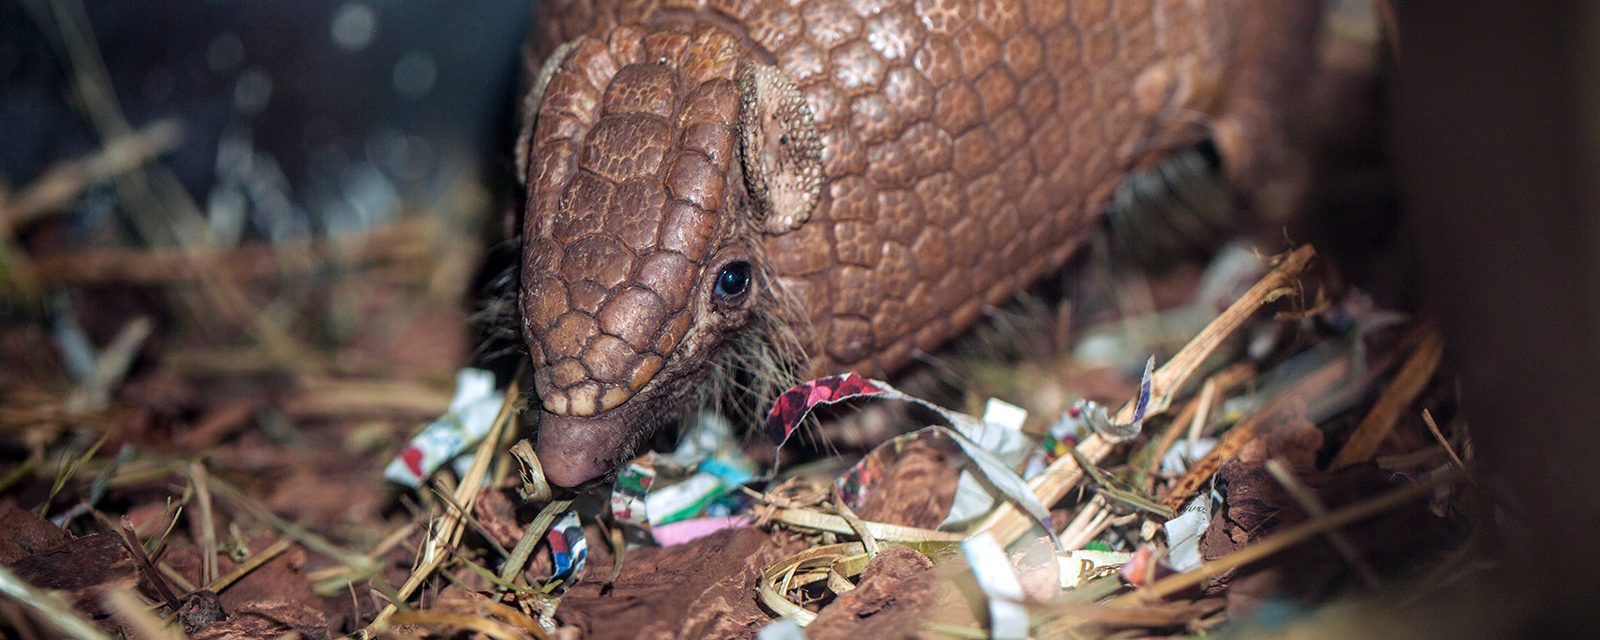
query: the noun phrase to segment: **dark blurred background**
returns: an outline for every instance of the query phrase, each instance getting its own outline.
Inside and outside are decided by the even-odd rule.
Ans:
[[[522,51],[534,4],[523,0],[433,0],[271,1],[11,0],[0,5],[0,318],[44,320],[60,349],[67,368],[85,376],[96,353],[136,316],[151,316],[159,328],[151,343],[191,349],[201,370],[286,367],[305,373],[394,375],[447,381],[479,341],[469,317],[494,290],[485,283],[509,264],[504,256],[488,268],[484,257],[506,247],[501,223],[515,193],[510,149],[524,67]],[[326,359],[317,349],[344,348]]]
[[[96,121],[75,78],[109,82],[122,118],[137,125],[173,118],[181,120],[183,139],[163,160],[202,209],[215,241],[230,245],[244,239],[274,240],[372,226],[400,215],[404,199],[432,193],[465,174],[506,175],[490,150],[508,146],[522,42],[533,8],[526,0],[206,1],[88,0],[84,1],[11,0],[0,4],[0,179],[14,189],[31,182],[53,163],[90,154],[116,133],[113,125]],[[76,216],[76,233],[91,237],[113,221],[106,215]],[[85,58],[104,60],[102,77]]]
[[[1433,633],[1525,637],[1559,634],[1592,638],[1600,620],[1600,539],[1593,533],[1600,514],[1600,284],[1600,3],[1589,0],[1505,2],[1473,0],[1447,3],[1398,2],[1399,52],[1394,87],[1395,156],[1409,230],[1417,238],[1428,300],[1446,332],[1460,378],[1465,407],[1483,463],[1480,482],[1505,490],[1507,536],[1485,550],[1504,555],[1502,578],[1443,618],[1452,624],[1432,625]]]

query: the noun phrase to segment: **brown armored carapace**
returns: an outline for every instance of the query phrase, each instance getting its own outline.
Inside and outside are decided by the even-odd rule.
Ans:
[[[536,390],[543,407],[537,452],[552,483],[570,487],[607,475],[705,380],[727,347],[760,325],[792,331],[795,347],[776,351],[809,364],[799,372],[885,374],[978,321],[983,309],[1063,265],[1084,238],[1121,174],[1156,153],[1212,138],[1234,183],[1243,187],[1278,144],[1277,114],[1296,74],[1306,68],[1316,5],[1298,0],[1069,1],[919,0],[912,2],[777,1],[623,2],[548,2],[535,40],[545,61],[525,104],[525,130],[517,151],[527,189],[520,298],[522,329],[534,362]]]

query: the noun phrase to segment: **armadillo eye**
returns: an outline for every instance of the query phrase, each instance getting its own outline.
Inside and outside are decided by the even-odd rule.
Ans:
[[[713,292],[715,301],[724,304],[730,304],[739,302],[749,290],[751,277],[751,268],[748,262],[736,261],[725,265],[719,273],[715,283]]]

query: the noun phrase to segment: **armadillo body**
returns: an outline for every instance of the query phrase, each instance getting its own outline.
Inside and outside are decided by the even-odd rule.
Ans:
[[[1210,136],[1220,149],[1230,178],[1245,184],[1278,142],[1277,110],[1307,58],[1315,4],[1282,0],[917,0],[913,2],[817,0],[619,2],[603,0],[542,5],[536,47],[550,59],[526,105],[531,118],[520,149],[528,194],[522,286],[524,325],[547,418],[539,449],[558,484],[573,484],[603,473],[631,451],[641,424],[676,400],[668,385],[704,375],[704,361],[766,304],[782,300],[814,373],[885,374],[976,323],[985,308],[1063,266],[1089,232],[1120,176],[1151,155]],[[754,301],[728,297],[728,270],[754,263]]]

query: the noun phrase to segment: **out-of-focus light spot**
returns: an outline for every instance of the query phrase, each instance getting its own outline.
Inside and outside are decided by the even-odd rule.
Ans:
[[[236,66],[242,61],[244,52],[243,44],[239,37],[232,32],[223,32],[211,40],[206,49],[205,57],[208,68],[214,72],[221,72]]]
[[[223,246],[235,246],[243,236],[248,203],[243,192],[235,185],[231,184],[211,190],[207,197],[205,210],[212,241]]]
[[[394,184],[373,165],[366,162],[356,162],[344,168],[338,176],[339,201],[333,206],[325,208],[323,214],[324,225],[330,233],[336,233],[370,228],[391,221],[399,214],[401,202],[400,195]]]
[[[375,37],[377,25],[377,15],[371,7],[359,2],[350,2],[341,6],[335,11],[331,25],[331,37],[338,46],[349,51],[358,51],[367,47]]]
[[[397,61],[393,70],[392,80],[394,88],[402,97],[419,98],[429,93],[434,87],[437,77],[437,66],[433,57],[430,53],[420,50],[413,50],[405,54]]]
[[[403,169],[408,161],[409,155],[408,143],[405,135],[396,129],[390,128],[384,128],[369,136],[365,142],[365,149],[366,157],[375,163],[386,172],[397,172]]]
[[[273,85],[269,76],[259,69],[252,68],[245,71],[235,83],[234,92],[234,107],[243,114],[252,115],[258,113],[267,105],[272,93]]]

